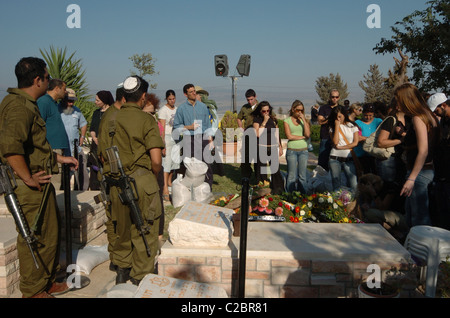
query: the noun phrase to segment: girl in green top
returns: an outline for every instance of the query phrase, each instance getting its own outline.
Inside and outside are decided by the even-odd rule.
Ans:
[[[285,133],[288,139],[286,157],[288,174],[286,184],[286,188],[288,192],[299,191],[302,193],[307,193],[308,189],[306,179],[308,157],[309,158],[307,139],[310,137],[310,126],[304,114],[304,106],[301,101],[297,100],[292,105],[290,111],[290,116],[284,122]]]

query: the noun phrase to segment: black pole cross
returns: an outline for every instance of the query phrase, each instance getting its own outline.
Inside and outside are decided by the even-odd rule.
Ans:
[[[239,258],[239,279],[238,289],[239,287],[238,296],[240,298],[245,298],[245,284],[246,264],[247,242],[247,235],[249,203],[249,192],[250,187],[248,178],[243,178],[242,181],[241,211],[240,226],[240,242],[239,249],[240,247]]]

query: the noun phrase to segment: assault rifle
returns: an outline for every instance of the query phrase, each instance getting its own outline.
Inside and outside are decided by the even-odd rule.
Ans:
[[[145,235],[149,233],[150,229],[148,225],[144,223],[138,203],[139,198],[135,179],[125,174],[119,155],[118,147],[114,146],[105,150],[111,167],[111,173],[120,175],[118,180],[108,177],[107,179],[109,184],[117,187],[119,192],[119,197],[122,203],[130,208],[130,216],[133,223],[143,239],[148,257],[152,256]]]
[[[10,166],[5,165],[0,162],[0,194],[4,194],[5,202],[9,211],[12,215],[14,219],[19,232],[22,236],[27,244],[29,248],[35,264],[36,268],[39,269],[39,266],[36,258],[34,254],[34,247],[36,246],[37,240],[33,233],[31,231],[19,202],[15,193],[13,190],[17,187],[17,184],[12,170]]]
[[[88,154],[94,161],[96,167],[98,168],[101,175],[100,188],[100,193],[94,197],[94,201],[98,204],[103,203],[105,209],[109,209],[110,207],[109,189],[107,189],[107,185],[106,178],[103,171],[103,167],[99,160],[95,154],[95,153],[92,152]],[[91,166],[91,169],[93,169],[93,166]]]

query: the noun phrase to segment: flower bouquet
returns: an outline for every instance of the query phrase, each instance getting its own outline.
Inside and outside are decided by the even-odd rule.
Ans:
[[[294,223],[309,222],[341,223],[361,223],[361,221],[350,214],[346,206],[351,202],[352,198],[351,193],[346,192],[338,193],[326,193],[320,194],[304,195],[298,192],[287,194],[287,200],[295,205],[294,209],[290,210],[292,214],[289,217],[289,221]]]
[[[217,206],[224,207],[232,201],[239,197],[239,194],[233,194],[226,196],[222,196],[211,203],[213,205]]]
[[[284,222],[287,214],[291,207],[288,203],[281,200],[279,196],[271,195],[267,195],[253,202],[257,204],[252,204],[250,214],[251,220],[258,220],[275,221]]]

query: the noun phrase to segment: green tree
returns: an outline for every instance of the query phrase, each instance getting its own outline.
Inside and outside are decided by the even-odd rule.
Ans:
[[[85,76],[85,70],[83,70],[82,59],[75,59],[75,52],[69,55],[66,48],[63,49],[50,46],[49,51],[40,49],[41,54],[46,62],[49,75],[53,78],[61,79],[66,83],[68,88],[72,88],[77,94],[77,99],[76,106],[79,107],[83,114],[89,122],[96,108],[95,103],[91,102],[92,96],[88,94],[88,87]]]
[[[328,77],[324,76],[319,77],[316,81],[315,89],[320,99],[316,102],[322,105],[327,104],[329,100],[330,91],[333,89],[337,89],[340,94],[340,101],[345,100],[349,94],[347,90],[348,88],[347,83],[343,82],[339,73],[335,75],[331,73]]]
[[[410,56],[410,65],[413,70],[413,74],[412,79],[418,87],[424,91],[429,91],[438,90],[448,94],[450,91],[448,84],[450,80],[450,65],[448,62],[450,58],[450,4],[449,0],[434,0],[427,2],[428,8],[422,11],[417,10],[404,18],[401,22],[396,22],[395,26],[391,27],[394,34],[391,39],[382,38],[373,50],[378,54],[394,53],[399,48]]]
[[[359,82],[359,85],[365,93],[365,102],[368,103],[379,101],[386,103],[389,103],[391,99],[391,95],[390,91],[387,86],[386,80],[381,73],[377,64],[372,64],[374,65],[370,65],[369,72],[363,76],[364,80]]]
[[[133,67],[138,70],[138,74],[132,70],[130,71],[132,75],[137,75],[145,79],[146,76],[152,76],[157,75],[160,73],[155,71],[155,65],[156,59],[154,59],[150,53],[145,54],[145,53],[140,55],[136,54],[128,58],[133,62]],[[149,81],[150,85],[150,88],[154,89],[158,86],[157,85],[156,83],[151,83],[150,79]]]

